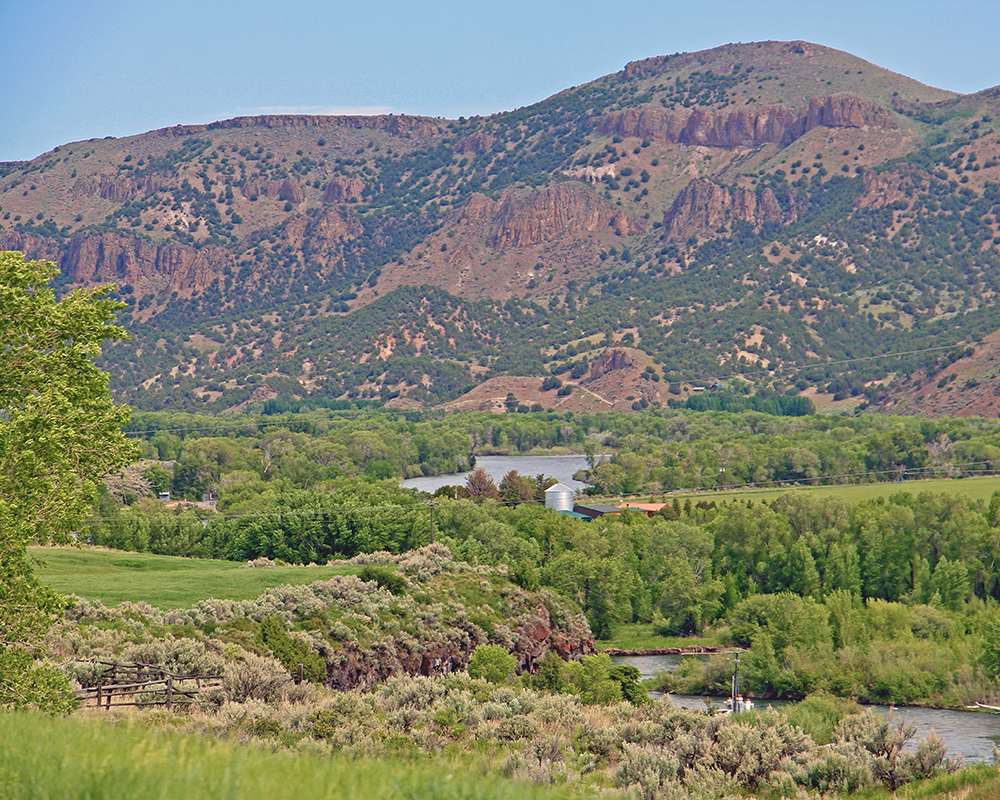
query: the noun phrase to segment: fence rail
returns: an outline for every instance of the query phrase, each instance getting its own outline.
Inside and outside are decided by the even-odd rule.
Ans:
[[[105,668],[97,674],[80,682],[89,684],[74,692],[74,696],[80,701],[82,706],[109,709],[113,706],[145,706],[162,705],[169,709],[176,704],[190,704],[203,689],[222,686],[222,676],[190,675],[174,674],[155,665],[141,664],[125,664],[98,661],[86,663]]]

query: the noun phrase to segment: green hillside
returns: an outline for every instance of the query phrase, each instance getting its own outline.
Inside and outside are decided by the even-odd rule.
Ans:
[[[928,87],[837,50],[801,42],[761,42],[632,62],[621,71],[525,107],[487,117],[447,120],[406,117],[258,117],[68,144],[26,163],[6,165],[0,178],[0,246],[61,262],[63,287],[113,280],[129,307],[122,317],[133,339],[108,350],[104,362],[119,397],[141,408],[224,410],[270,400],[289,408],[345,401],[430,405],[454,399],[492,377],[524,375],[579,380],[607,346],[630,347],[651,380],[602,397],[609,403],[666,403],[702,386],[742,377],[753,389],[876,397],[891,380],[913,375],[934,382],[952,345],[956,353],[1000,328],[995,306],[1000,238],[1000,136],[994,123],[1000,103],[994,90],[963,96]]]

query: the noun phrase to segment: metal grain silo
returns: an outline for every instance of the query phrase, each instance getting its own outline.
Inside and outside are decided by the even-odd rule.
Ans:
[[[545,507],[560,511],[573,512],[575,493],[573,489],[561,483],[558,483],[545,490]]]

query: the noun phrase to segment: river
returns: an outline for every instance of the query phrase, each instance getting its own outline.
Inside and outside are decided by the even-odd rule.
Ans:
[[[498,485],[504,475],[512,469],[524,476],[531,477],[541,474],[554,478],[565,485],[580,491],[588,485],[575,480],[571,477],[579,470],[588,467],[585,455],[571,454],[569,455],[542,455],[482,456],[477,458],[476,467],[483,467]],[[451,473],[401,480],[401,486],[432,493],[442,486],[449,485],[464,485],[467,473]]]
[[[886,706],[872,706],[882,713],[892,713],[901,720],[916,727],[917,733],[913,741],[925,738],[932,728],[938,737],[946,743],[949,755],[961,754],[967,762],[992,762],[994,744],[1000,748],[1000,714],[985,712],[963,711],[909,707],[896,707],[891,709]],[[612,657],[613,663],[628,663],[638,668],[643,679],[654,678],[659,673],[673,671],[684,658],[694,658],[707,659],[707,656],[652,655]],[[707,708],[703,698],[694,696],[670,695],[671,701],[678,706],[700,710]],[[776,700],[773,705],[778,707],[788,704]],[[758,708],[766,707],[767,701],[760,701]],[[716,704],[721,705],[724,698],[717,698]]]

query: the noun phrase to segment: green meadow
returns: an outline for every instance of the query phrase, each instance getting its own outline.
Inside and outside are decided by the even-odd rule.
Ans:
[[[956,479],[934,479],[893,482],[812,486],[800,485],[769,488],[749,488],[726,491],[678,492],[676,496],[681,499],[727,501],[735,499],[759,501],[772,499],[791,492],[803,492],[812,497],[839,497],[848,503],[855,503],[880,497],[888,497],[898,492],[904,492],[916,495],[923,492],[961,494],[973,500],[988,501],[994,491],[1000,490],[1000,475]]]
[[[128,601],[143,601],[162,609],[187,608],[200,601],[211,598],[240,600],[256,598],[269,588],[281,585],[299,585],[357,572],[359,567],[351,565],[303,566],[285,566],[261,568],[244,568],[244,562],[236,562],[66,547],[35,547],[30,549],[31,556],[36,559],[35,572],[41,581],[63,594],[74,594],[112,606]]]

